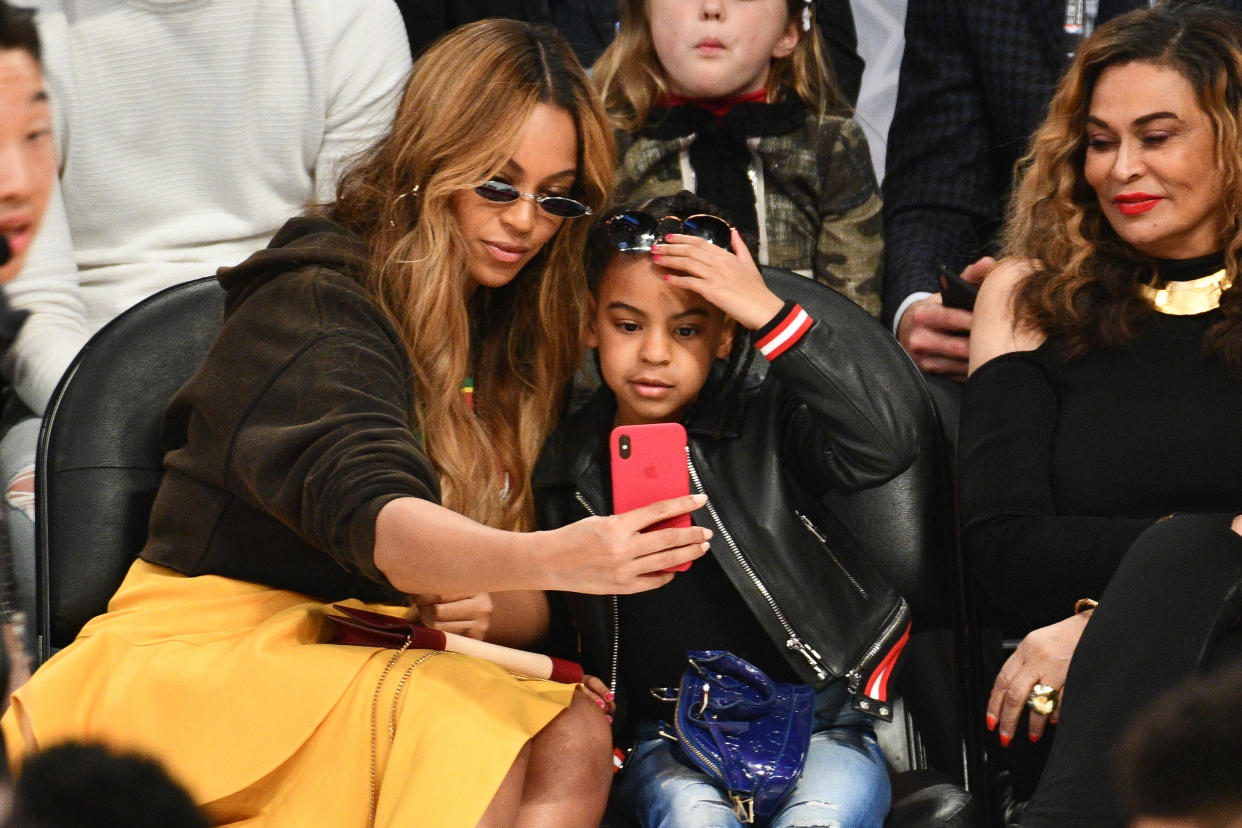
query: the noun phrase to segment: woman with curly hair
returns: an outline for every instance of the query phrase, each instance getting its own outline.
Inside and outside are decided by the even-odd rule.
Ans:
[[[488,20],[461,28],[438,42],[416,65],[390,131],[342,177],[336,200],[287,223],[267,249],[219,275],[227,294],[224,323],[203,365],[174,399],[165,419],[166,474],[153,506],[148,543],[109,606],[20,690],[3,722],[5,738],[18,757],[65,739],[93,739],[163,760],[216,824],[258,826],[599,825],[612,772],[607,690],[594,678],[584,688],[516,676],[484,660],[439,651],[334,645],[325,602],[380,603],[396,615],[412,604],[424,624],[490,641],[528,647],[550,626],[545,588],[605,593],[642,591],[668,582],[667,569],[704,553],[707,530],[692,528],[639,534],[652,521],[702,505],[698,497],[662,502],[639,514],[585,520],[554,531],[534,533],[530,472],[579,361],[586,284],[582,259],[588,214],[606,204],[614,162],[610,128],[583,72],[560,37],[515,21]]]
[[[1057,722],[1055,745],[1022,825],[1112,825],[1120,819],[1109,775],[1109,755],[1132,713],[1167,686],[1204,665],[1240,654],[1232,601],[1242,577],[1242,440],[1237,439],[1242,412],[1242,222],[1242,17],[1201,3],[1134,11],[1104,26],[1082,45],[1031,145],[1006,227],[1007,260],[984,282],[971,339],[971,376],[964,391],[960,456],[963,545],[987,597],[1023,640],[994,680],[986,720],[1004,748],[1023,728],[1032,742]]]

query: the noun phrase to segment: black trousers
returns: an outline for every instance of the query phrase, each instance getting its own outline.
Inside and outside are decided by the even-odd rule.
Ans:
[[[1138,538],[1114,574],[1077,647],[1068,672],[1065,703],[1047,765],[1021,824],[1025,828],[1064,828],[1124,825],[1115,785],[1115,749],[1131,718],[1158,694],[1194,674],[1242,656],[1242,537],[1229,530],[1230,515],[1186,515],[1159,522]]]

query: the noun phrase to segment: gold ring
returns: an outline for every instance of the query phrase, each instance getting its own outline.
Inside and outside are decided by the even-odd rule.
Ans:
[[[1046,716],[1051,714],[1056,709],[1058,698],[1058,692],[1054,687],[1037,682],[1033,687],[1025,704],[1035,713]]]

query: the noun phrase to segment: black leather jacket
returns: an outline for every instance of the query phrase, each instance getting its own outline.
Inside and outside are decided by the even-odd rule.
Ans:
[[[892,372],[865,369],[847,336],[818,321],[770,364],[757,356],[741,389],[724,404],[709,403],[711,384],[721,379],[717,370],[686,419],[692,489],[708,494],[707,520],[696,519],[714,530],[711,550],[755,617],[800,677],[818,688],[839,677],[847,678],[857,709],[888,718],[887,683],[908,634],[911,613],[904,599],[884,579],[851,533],[822,505],[828,489],[856,490],[885,482],[909,467],[917,451],[911,411],[921,411],[924,401],[886,388],[882,378]],[[544,528],[561,526],[592,514],[610,514],[605,440],[611,427],[616,400],[605,386],[580,410],[565,420],[546,446],[534,475],[539,524]],[[565,594],[565,600],[577,632],[578,657],[616,690],[618,612],[616,597]],[[808,284],[795,290],[805,306],[814,294],[808,279],[764,271],[777,294],[785,276]],[[865,362],[902,358],[900,354],[868,353]]]

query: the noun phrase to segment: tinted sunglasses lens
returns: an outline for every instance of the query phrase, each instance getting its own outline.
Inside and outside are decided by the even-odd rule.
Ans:
[[[592,210],[584,204],[568,197],[556,196],[546,196],[540,202],[540,207],[548,213],[554,216],[568,218],[578,217],[589,214]]]
[[[696,215],[686,219],[682,223],[683,233],[703,239],[714,245],[731,251],[731,228],[726,222],[716,216],[706,215]]]
[[[656,223],[648,214],[628,211],[613,216],[608,222],[610,241],[615,248],[623,252],[648,252],[656,238]]]
[[[506,203],[514,201],[519,197],[520,193],[515,187],[504,182],[496,180],[490,180],[474,188],[475,192],[486,200],[501,203]]]

